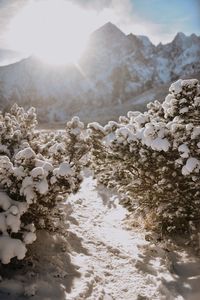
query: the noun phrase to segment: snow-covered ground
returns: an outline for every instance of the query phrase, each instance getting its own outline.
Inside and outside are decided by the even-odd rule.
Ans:
[[[31,246],[33,257],[28,256],[24,262],[18,262],[12,268],[7,265],[0,265],[1,280],[0,285],[0,300],[26,299],[30,297],[34,300],[79,300],[83,299],[98,300],[170,299],[180,299],[196,300],[200,299],[200,260],[190,253],[188,249],[182,250],[169,243],[164,244],[160,243],[154,244],[146,240],[151,234],[130,226],[126,215],[127,211],[119,205],[117,197],[104,189],[96,186],[96,181],[92,179],[91,174],[87,171],[82,186],[78,194],[71,196],[66,203],[66,209],[68,213],[67,234],[61,238],[43,232],[39,232],[37,241]]]

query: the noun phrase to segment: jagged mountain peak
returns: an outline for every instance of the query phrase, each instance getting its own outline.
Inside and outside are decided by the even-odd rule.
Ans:
[[[177,39],[181,39],[181,40],[186,38],[186,35],[182,32],[178,32],[175,37],[174,40]]]
[[[188,39],[188,37],[182,32],[178,32],[175,36],[171,43],[169,44],[175,45],[177,47],[182,47],[182,45],[186,43]]]
[[[99,28],[100,29],[106,28],[107,29],[116,29],[116,27],[119,31],[119,29],[116,25],[111,22],[108,22],[106,23]]]
[[[196,38],[195,39],[200,37],[198,36],[194,33],[193,33],[189,36],[192,38]]]
[[[163,43],[161,42],[155,47],[160,48],[162,48],[163,47]]]
[[[120,30],[117,26],[110,22],[109,22],[105,24],[92,33],[90,40],[91,41],[97,41],[103,43],[118,43],[125,42],[127,39],[126,35]]]
[[[142,46],[142,41],[137,37],[139,36],[137,36],[132,33],[131,33],[127,35],[127,37],[131,43],[132,43],[133,47],[137,47],[137,48]]]
[[[127,36],[130,40],[135,41],[141,42],[140,44],[144,46],[154,46],[154,45],[148,37],[144,35],[136,35],[132,33],[129,33]]]
[[[152,44],[149,38],[145,36],[137,36],[132,33],[131,33],[127,35],[127,39],[128,38],[132,45],[132,49],[137,51],[138,52],[142,53],[145,58],[148,58],[153,52],[156,47]]]
[[[133,42],[141,44],[139,43],[142,41],[137,37],[139,36],[134,35],[136,34],[131,33],[130,32],[127,36],[128,39]]]
[[[195,34],[194,33],[188,36],[181,32],[178,32],[172,41],[173,42],[166,44],[170,46],[174,46],[180,49],[184,49],[190,47],[191,47],[192,44],[197,44],[198,48],[200,44],[200,37],[199,37]]]
[[[116,33],[120,34],[125,35],[116,25],[110,22],[108,22],[106,23],[95,31],[93,34],[102,33],[116,34]]]
[[[198,43],[200,43],[200,36],[198,36],[194,33],[190,35],[190,38],[191,42]]]
[[[132,38],[136,38],[138,36],[134,35],[136,34],[131,33],[127,34],[127,37]]]
[[[142,35],[138,35],[138,37],[142,42],[144,46],[155,46],[153,44],[147,36]]]

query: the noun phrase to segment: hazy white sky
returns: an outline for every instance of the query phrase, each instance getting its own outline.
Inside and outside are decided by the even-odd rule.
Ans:
[[[79,6],[88,13],[88,24],[87,28],[88,32],[95,30],[98,27],[109,21],[113,22],[115,24],[123,31],[127,34],[131,32],[135,34],[147,35],[156,44],[160,42],[166,43],[172,40],[176,33],[181,31],[187,34],[195,33],[200,36],[200,0],[62,0]],[[24,7],[28,6],[32,3],[46,2],[47,7],[50,0],[5,0],[0,0],[0,48],[6,47],[10,47],[10,41],[6,38],[16,16],[20,15]],[[80,21],[80,12],[78,16],[74,15],[73,18],[77,23],[77,25]],[[37,17],[33,16],[31,22],[37,26]],[[26,21],[23,21],[23,30],[29,30],[29,27],[26,28]],[[55,15],[51,15],[51,19],[52,21]],[[61,0],[51,0],[58,2]],[[16,35],[20,33],[16,31]],[[19,39],[17,35],[15,39]],[[23,37],[21,34],[21,40]]]

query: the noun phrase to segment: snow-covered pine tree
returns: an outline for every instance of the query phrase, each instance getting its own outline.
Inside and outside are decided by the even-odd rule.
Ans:
[[[64,222],[66,218],[63,203],[68,194],[76,192],[80,185],[82,178],[80,174],[81,170],[81,160],[87,152],[89,148],[88,141],[83,132],[84,124],[76,117],[67,123],[66,131],[61,133],[48,133],[36,131],[35,127],[37,123],[35,111],[33,108],[25,112],[23,108],[14,105],[10,113],[0,114],[0,142],[1,146],[0,151],[0,183],[1,187],[0,196],[0,260],[4,263],[9,263],[12,258],[16,256],[19,259],[23,259],[26,252],[26,245],[32,243],[36,238],[36,230],[42,229],[61,232],[64,227]]]
[[[192,232],[196,230],[200,223],[200,125],[200,87],[198,81],[194,80],[179,80],[170,86],[169,93],[162,104],[158,101],[148,104],[148,109],[145,113],[135,112],[129,112],[127,117],[120,117],[119,122],[109,122],[105,127],[89,124],[91,141],[93,142],[92,161],[96,175],[100,182],[115,190],[122,195],[122,203],[134,213],[135,218],[141,221],[149,228],[156,230],[161,233],[170,233],[176,231]]]

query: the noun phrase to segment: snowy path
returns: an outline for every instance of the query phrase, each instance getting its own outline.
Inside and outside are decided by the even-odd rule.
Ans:
[[[121,300],[148,299],[174,299],[167,288],[162,284],[162,276],[171,276],[157,256],[153,255],[154,250],[149,250],[147,257],[143,256],[141,249],[145,250],[149,246],[144,237],[144,233],[131,231],[124,227],[122,222],[125,217],[126,210],[116,203],[116,199],[109,197],[106,192],[102,190],[98,193],[94,186],[94,181],[89,177],[85,179],[79,194],[71,196],[70,200],[75,209],[71,216],[78,222],[70,227],[76,234],[82,238],[82,244],[89,254],[75,254],[73,259],[75,264],[80,266],[79,272],[82,274],[81,278],[75,280],[73,289],[66,299],[75,300],[83,299],[104,300],[108,300],[112,299]],[[144,260],[152,260],[150,263]],[[165,256],[164,252],[161,256]]]
[[[94,179],[86,175],[79,193],[69,197],[66,202],[66,207],[68,214],[67,218],[69,227],[65,236],[61,237],[43,232],[38,232],[36,242],[31,245],[32,255],[25,260],[16,264],[14,268],[8,265],[0,265],[0,300],[23,300],[27,299],[36,300],[156,300],[200,300],[200,261],[187,250],[166,247],[162,244],[153,245],[145,240],[145,233],[135,228],[131,228],[125,223],[126,217],[126,210],[118,202],[116,198],[103,188],[96,188]]]

